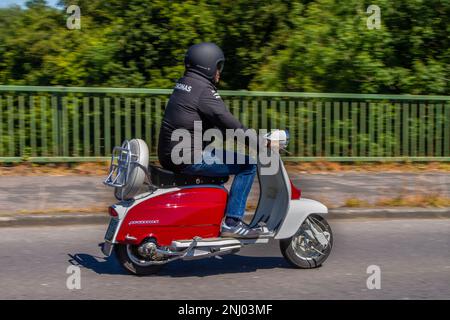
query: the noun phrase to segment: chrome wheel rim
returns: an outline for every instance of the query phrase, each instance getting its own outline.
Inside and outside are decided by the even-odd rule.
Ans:
[[[127,254],[130,259],[134,264],[144,267],[152,265],[152,261],[150,258],[146,258],[140,255],[137,251],[137,246],[129,244],[126,245]]]
[[[297,233],[292,239],[292,243],[291,244],[297,257],[303,260],[312,260],[317,259],[326,254],[326,252],[330,249],[331,243],[331,231],[329,226],[323,223],[315,216],[311,214],[304,222]]]

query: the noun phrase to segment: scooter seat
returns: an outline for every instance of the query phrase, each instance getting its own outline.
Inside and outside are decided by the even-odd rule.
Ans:
[[[157,166],[149,165],[149,168],[151,179],[152,184],[160,188],[168,188],[178,186],[197,185],[208,184],[221,185],[227,182],[230,176],[217,177],[213,177],[194,175],[190,175],[178,173],[173,172],[162,168]]]

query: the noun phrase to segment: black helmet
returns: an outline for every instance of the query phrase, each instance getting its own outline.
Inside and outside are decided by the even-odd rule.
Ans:
[[[185,56],[185,66],[187,70],[191,70],[201,74],[210,80],[213,81],[217,69],[221,72],[223,68],[225,59],[223,52],[216,44],[208,42],[204,42],[198,44],[192,45],[188,50]]]

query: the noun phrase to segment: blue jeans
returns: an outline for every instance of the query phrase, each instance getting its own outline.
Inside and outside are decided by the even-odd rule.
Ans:
[[[246,203],[250,191],[256,174],[256,164],[251,164],[248,156],[235,153],[232,153],[220,150],[216,150],[215,154],[207,152],[203,152],[202,157],[202,163],[189,165],[182,170],[182,173],[186,174],[206,176],[217,177],[224,176],[235,175],[229,194],[226,210],[226,216],[240,219],[244,216]],[[229,157],[233,157],[234,162],[231,164],[226,164],[227,155]],[[238,156],[243,158],[245,160],[244,164],[238,164]],[[223,158],[217,157],[218,152],[223,152]]]

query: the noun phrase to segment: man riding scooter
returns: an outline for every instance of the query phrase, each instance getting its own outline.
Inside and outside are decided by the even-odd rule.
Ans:
[[[127,140],[113,148],[109,173],[104,183],[114,188],[114,193],[119,202],[109,207],[110,220],[102,250],[107,257],[114,251],[119,262],[129,273],[141,275],[154,274],[164,265],[176,260],[189,260],[236,253],[243,247],[248,245],[268,243],[270,239],[279,239],[280,249],[287,261],[297,268],[316,268],[323,263],[331,251],[333,240],[331,229],[325,218],[328,209],[319,202],[301,197],[301,193],[290,180],[278,151],[288,146],[289,134],[284,130],[275,130],[257,137],[252,129],[243,134],[247,140],[251,157],[232,152],[226,153],[211,143],[205,146],[200,142],[214,130],[214,142],[222,140],[223,132],[230,133],[241,142],[239,136],[244,127],[228,110],[214,87],[219,80],[224,61],[223,51],[213,43],[202,43],[190,47],[185,58],[186,70],[184,76],[178,81],[167,105],[161,129],[158,149],[160,162],[165,169],[149,164],[149,150],[146,142],[138,138]],[[242,220],[248,195],[257,171],[259,176],[260,197],[252,220],[248,226]],[[229,194],[222,186],[227,180],[229,175],[235,175]],[[230,136],[225,133],[226,142],[230,142]],[[255,161],[252,151],[258,151]],[[142,192],[145,184],[147,190]],[[200,132],[203,137],[198,139]]]
[[[189,158],[193,159],[195,152],[199,152],[203,155],[200,163],[189,163],[175,164],[172,158],[172,150],[178,142],[171,139],[173,131],[177,129],[186,129],[194,136],[194,121],[202,121],[202,131],[215,127],[224,132],[228,129],[247,129],[230,112],[217,92],[216,86],[218,82],[226,60],[222,51],[216,44],[206,42],[194,45],[189,48],[185,56],[185,72],[183,77],[177,81],[166,108],[161,127],[159,138],[158,151],[159,161],[164,168],[178,173],[216,177],[235,175],[229,194],[226,210],[226,216],[221,227],[221,237],[256,238],[261,234],[257,228],[251,228],[242,221],[245,211],[246,202],[256,174],[256,164],[251,163],[250,157],[246,156],[243,164],[237,164],[238,154],[229,155],[213,153],[202,150],[195,150],[195,144],[192,142]],[[222,159],[234,159],[233,163],[228,163]]]

